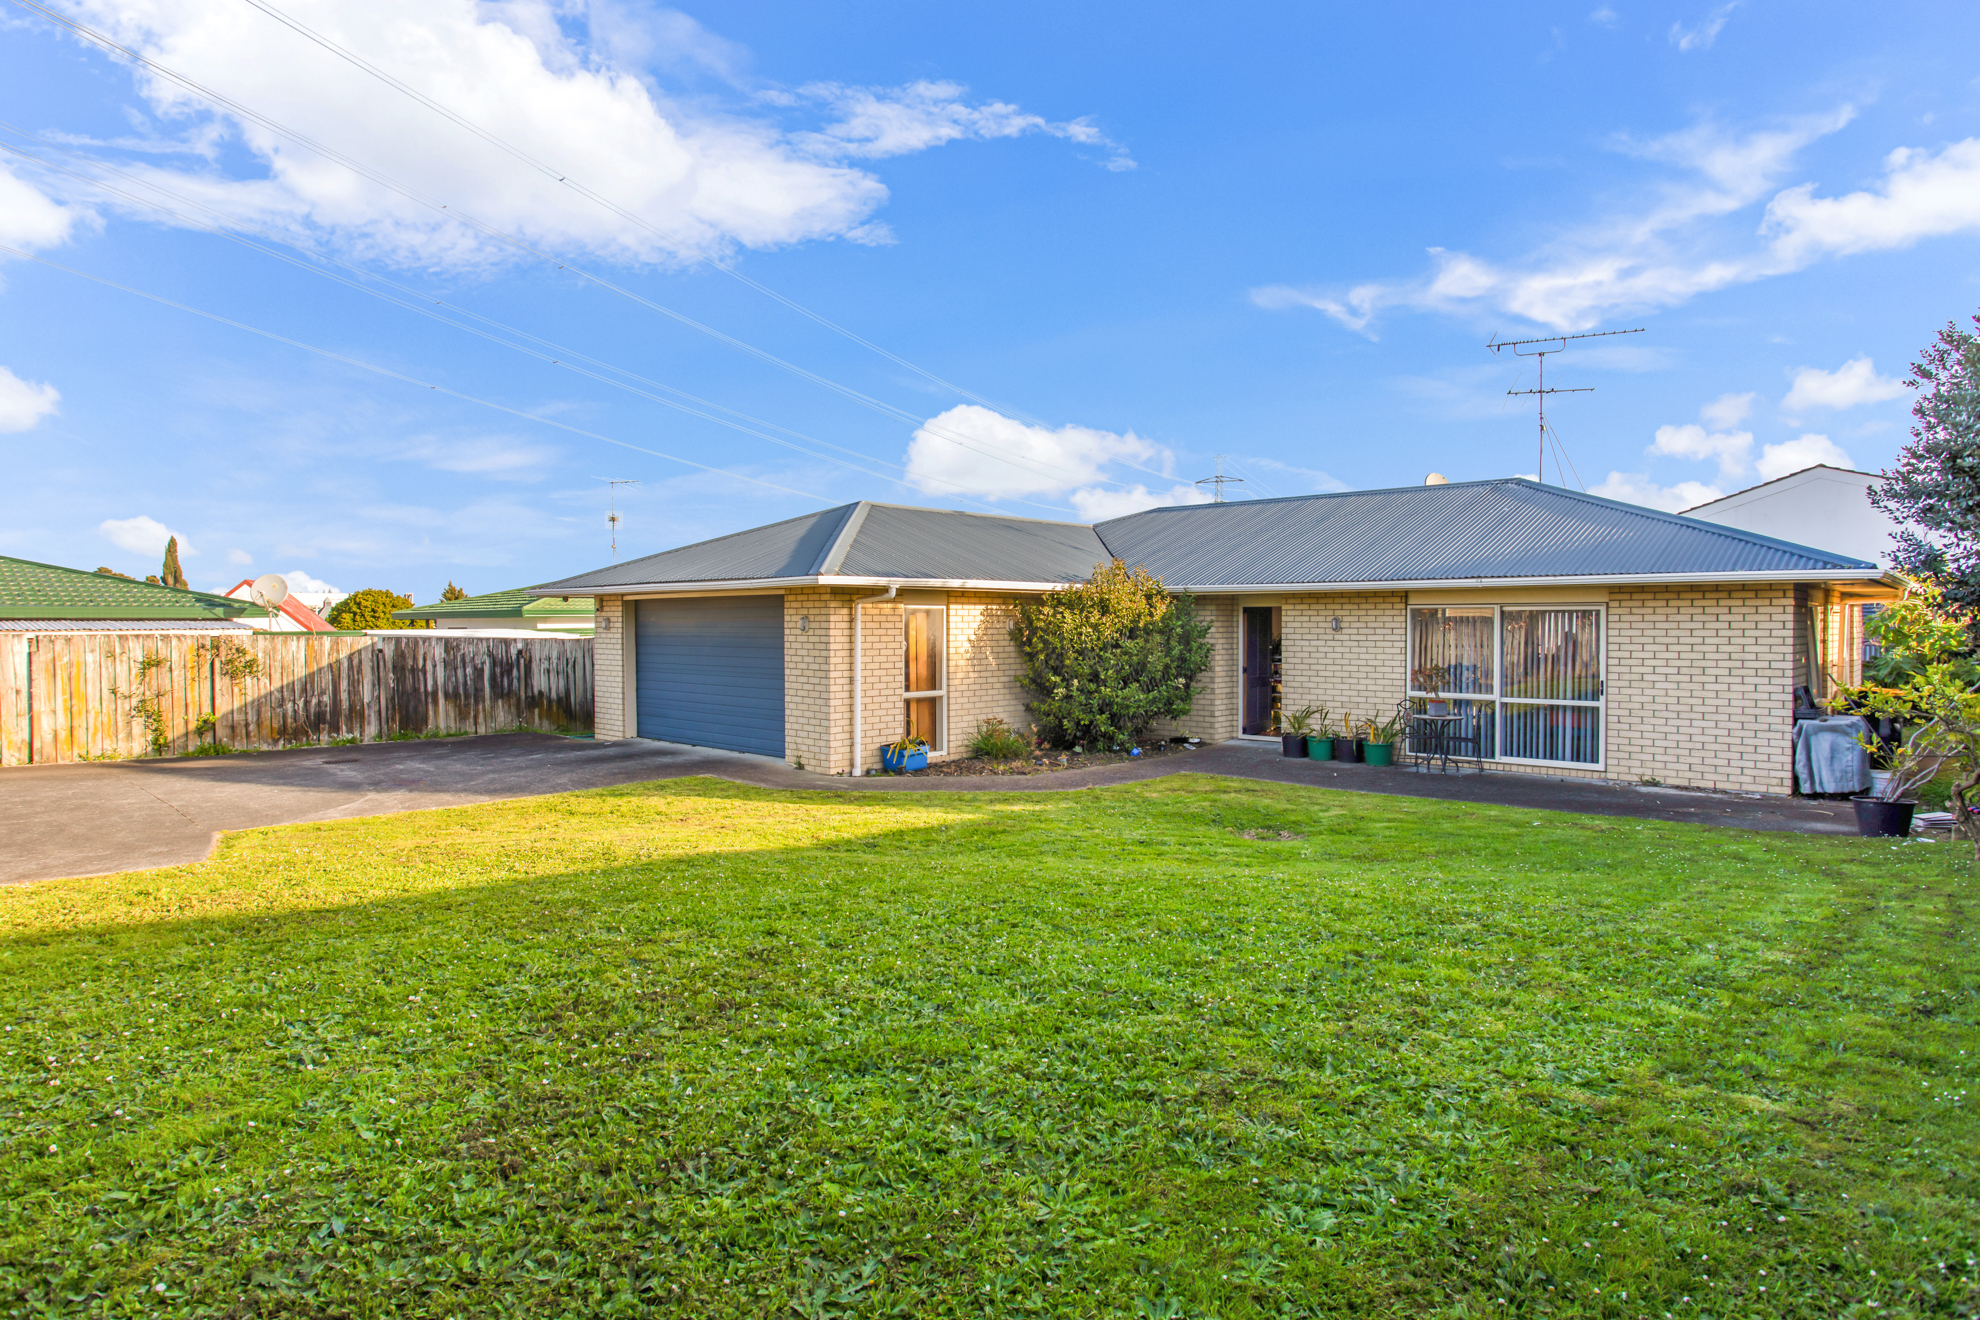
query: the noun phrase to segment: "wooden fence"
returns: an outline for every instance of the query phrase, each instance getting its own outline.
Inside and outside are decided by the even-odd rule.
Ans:
[[[519,728],[580,732],[592,729],[593,663],[591,639],[451,637],[440,631],[408,631],[402,636],[258,633],[0,633],[0,765],[38,764],[183,753],[218,743],[243,751],[352,738],[369,741],[409,734],[483,733]]]

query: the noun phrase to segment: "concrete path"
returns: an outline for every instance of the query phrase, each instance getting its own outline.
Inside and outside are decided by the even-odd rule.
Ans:
[[[1360,765],[1281,758],[1276,743],[1229,742],[1187,755],[1024,777],[837,778],[796,770],[770,758],[637,740],[603,743],[530,733],[238,755],[0,769],[0,884],[187,863],[206,857],[220,832],[278,824],[336,819],[693,775],[709,775],[770,788],[881,792],[1058,791],[1142,780],[1183,770],[1368,793],[1799,832],[1855,833],[1847,802],[1694,793],[1495,773],[1442,776]]]

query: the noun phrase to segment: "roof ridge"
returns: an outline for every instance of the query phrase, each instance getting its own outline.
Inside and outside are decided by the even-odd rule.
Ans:
[[[1411,485],[1318,492],[1299,495],[1250,498],[1228,501],[1214,501],[1210,504],[1191,504],[1161,505],[1108,519],[1107,524],[1151,513],[1177,513],[1207,509],[1220,505],[1235,507],[1344,498],[1348,497],[1430,490],[1454,490],[1521,482],[1527,479],[1518,477],[1502,477],[1460,482],[1444,482],[1433,485]]]
[[[836,575],[852,547],[871,507],[871,502],[861,500],[852,505],[833,538],[814,565],[814,575]]]
[[[1011,522],[1033,522],[1054,526],[1090,528],[1096,524],[1073,521],[1041,518],[984,511],[956,510],[886,502],[862,501],[866,505],[875,508],[900,509],[922,513],[936,513]]]

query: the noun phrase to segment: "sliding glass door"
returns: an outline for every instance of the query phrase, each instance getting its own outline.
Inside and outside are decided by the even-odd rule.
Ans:
[[[1441,694],[1453,700],[1453,713],[1469,715],[1488,759],[1596,767],[1603,765],[1604,657],[1602,607],[1478,606],[1410,609],[1410,695],[1421,696],[1441,670]]]

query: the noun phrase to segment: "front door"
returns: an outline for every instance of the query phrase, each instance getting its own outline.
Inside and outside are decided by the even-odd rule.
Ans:
[[[1267,734],[1273,727],[1273,690],[1276,666],[1272,655],[1275,611],[1269,607],[1247,607],[1242,610],[1243,622],[1243,696],[1242,731],[1247,734]]]

